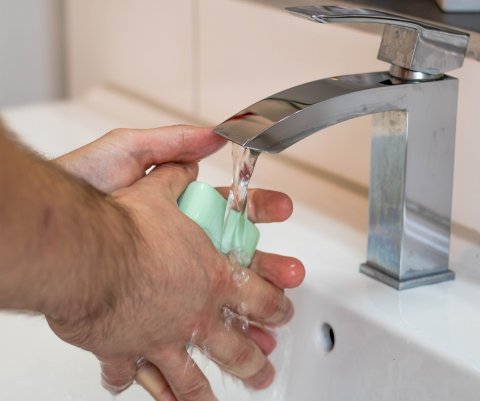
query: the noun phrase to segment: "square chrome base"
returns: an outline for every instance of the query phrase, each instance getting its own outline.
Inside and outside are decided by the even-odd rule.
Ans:
[[[454,280],[455,274],[453,271],[449,270],[439,273],[422,277],[415,278],[407,280],[399,280],[368,264],[365,263],[360,265],[360,272],[385,284],[398,290],[401,290],[413,288],[421,286],[434,284],[446,281]]]

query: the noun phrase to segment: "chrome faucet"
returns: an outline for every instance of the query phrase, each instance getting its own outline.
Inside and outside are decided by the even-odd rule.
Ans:
[[[371,10],[321,6],[289,7],[290,12],[321,23],[332,22],[381,23],[385,26],[378,58],[391,64],[390,71],[341,76],[323,79],[300,85],[275,94],[246,108],[216,127],[215,132],[243,146],[262,152],[277,153],[319,130],[346,120],[365,115],[373,114],[373,126],[369,202],[369,225],[367,261],[359,267],[362,272],[397,289],[404,289],[454,279],[454,273],[448,269],[458,81],[444,73],[462,66],[469,38],[468,34],[439,27],[394,15]]]

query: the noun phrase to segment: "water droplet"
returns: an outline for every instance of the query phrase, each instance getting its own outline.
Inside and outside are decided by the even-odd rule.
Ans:
[[[245,333],[247,332],[249,327],[249,323],[248,319],[244,316],[239,316],[238,318],[241,324],[241,330]]]
[[[245,268],[235,266],[232,270],[232,278],[234,285],[240,288],[244,286],[244,285],[248,283],[250,276],[249,277],[249,272],[250,271]]]
[[[240,315],[247,316],[248,314],[248,304],[245,302],[241,302],[238,308],[238,312]]]

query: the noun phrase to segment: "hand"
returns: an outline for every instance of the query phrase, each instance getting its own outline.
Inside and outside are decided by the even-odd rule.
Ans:
[[[260,325],[274,326],[286,323],[292,315],[292,306],[281,290],[262,279],[252,271],[245,270],[248,277],[240,286],[232,277],[239,268],[229,264],[228,258],[218,253],[199,227],[179,211],[176,201],[191,180],[195,179],[197,171],[196,165],[164,164],[131,186],[112,193],[113,198],[127,210],[134,219],[141,235],[137,251],[138,263],[118,283],[112,283],[113,298],[117,300],[109,310],[80,322],[50,321],[51,326],[62,339],[95,353],[102,362],[105,380],[116,379],[107,383],[110,389],[120,391],[129,384],[136,371],[138,358],[143,357],[158,369],[162,394],[155,394],[162,399],[168,394],[172,400],[214,400],[209,384],[198,368],[193,365],[185,349],[185,344],[190,342],[203,349],[225,370],[237,376],[253,387],[261,388],[270,383],[274,374],[272,366],[260,348],[242,332],[235,329],[225,330],[222,310],[225,305]]]
[[[166,162],[194,162],[206,157],[225,145],[225,140],[218,135],[212,133],[212,129],[178,125],[169,127],[139,130],[135,129],[117,129],[112,131],[95,141],[65,155],[55,160],[67,171],[85,180],[100,190],[109,193],[131,185],[145,175],[145,171],[153,165],[160,165]],[[298,259],[257,251],[250,267],[255,272],[281,289],[298,287],[304,278],[304,267]],[[280,222],[289,218],[293,210],[292,202],[288,196],[279,192],[254,189],[248,192],[248,209],[249,217],[253,222],[260,223]],[[217,188],[225,198],[228,194],[228,188]]]
[[[210,130],[187,127],[170,127],[156,130],[115,130],[91,144],[60,158],[58,162],[69,171],[83,178],[104,191],[115,191],[122,187],[131,185],[144,175],[144,171],[154,164],[158,165],[170,160],[183,161],[193,161],[205,156],[219,148],[224,142],[216,135],[212,135]],[[282,289],[299,285],[305,275],[302,264],[295,259],[257,252],[251,266],[251,270]],[[252,190],[249,194],[249,218],[255,222],[282,221],[289,217],[292,211],[292,205],[288,196],[272,191]],[[97,352],[101,360],[106,387],[117,392],[127,387],[131,382],[136,371],[135,358],[140,355],[147,356],[147,352],[139,353],[134,357],[124,355],[127,348],[120,348],[121,355]],[[179,378],[178,372],[159,363],[155,365],[148,363],[140,367],[138,379],[156,396],[186,391],[171,382],[172,376]],[[269,354],[273,349],[276,343],[271,335],[255,326],[251,325],[246,335],[263,354]],[[224,368],[241,377],[253,387],[262,387],[268,384],[272,377],[271,367],[267,362],[263,367],[263,372],[258,372],[250,377],[242,377],[241,366],[228,367],[228,363]],[[181,382],[207,393],[208,387],[204,378],[198,377],[198,371],[190,381],[183,378]],[[52,322],[59,335],[68,340],[73,334]],[[182,346],[189,340],[185,337],[188,330],[179,330],[173,326],[172,335],[182,333],[185,338],[178,337]],[[154,302],[150,300],[150,304],[168,305],[168,300],[159,296]],[[189,358],[185,355],[179,355],[180,349],[176,346],[178,359]],[[153,175],[146,177],[151,181],[158,174],[158,168]],[[144,338],[139,327],[137,341]],[[90,346],[85,346],[82,341],[76,344],[92,350]],[[74,335],[69,341],[75,343],[78,335]],[[207,339],[203,347],[213,336],[204,334]],[[225,196],[227,189],[223,188],[219,191]],[[174,201],[185,187],[175,194]],[[165,216],[170,214],[157,211],[159,215]],[[157,254],[168,254],[163,249]],[[207,315],[216,316],[211,310]],[[136,201],[141,204],[145,198]],[[140,186],[141,180],[133,187]],[[194,296],[198,291],[191,291]],[[183,298],[178,303],[186,302]],[[178,319],[173,316],[170,321]],[[176,255],[171,255],[174,261]],[[143,183],[142,188],[148,187]],[[164,337],[157,333],[160,338]]]
[[[250,266],[249,270],[254,272],[266,280],[281,288],[292,288],[300,285],[304,278],[305,273],[303,265],[299,260],[294,258],[261,252],[257,250]],[[249,219],[256,223],[262,223],[282,221],[288,218],[292,212],[292,204],[290,199],[285,195],[279,192],[255,189],[251,189],[248,196],[248,209]],[[170,400],[171,392],[166,380],[159,369],[153,364],[147,361],[142,361],[136,375],[136,379],[157,401]],[[275,349],[276,341],[273,335],[263,327],[250,323],[246,332],[242,330],[247,337],[254,341],[264,354],[267,356]],[[114,382],[123,376],[124,383],[129,379],[123,375],[127,372],[113,368],[108,370],[108,364],[104,364],[110,375],[108,379]],[[261,376],[256,380],[246,381],[246,384],[259,389],[269,385],[273,375],[267,380],[262,383]],[[219,192],[226,197],[228,193],[228,188],[218,188]]]

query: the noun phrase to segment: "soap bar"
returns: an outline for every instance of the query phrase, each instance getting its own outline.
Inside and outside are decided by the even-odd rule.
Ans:
[[[233,253],[237,262],[242,266],[246,267],[250,264],[256,249],[259,238],[259,230],[253,223],[249,221],[246,215],[232,210],[229,215],[224,228],[224,220],[227,203],[217,190],[204,182],[195,181],[190,184],[178,200],[178,204],[181,211],[200,226],[205,232],[217,249],[221,252],[225,254]]]

